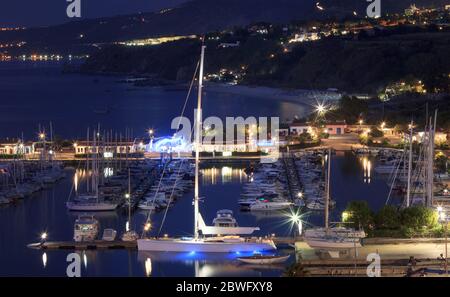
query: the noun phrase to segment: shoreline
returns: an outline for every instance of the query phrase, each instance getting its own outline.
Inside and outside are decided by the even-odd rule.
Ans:
[[[273,100],[282,100],[300,104],[309,105],[313,104],[318,100],[333,101],[338,100],[341,96],[338,92],[318,90],[290,89],[275,88],[271,87],[259,86],[235,85],[231,85],[223,83],[205,82],[205,88],[208,92],[236,95],[242,95],[250,97]]]

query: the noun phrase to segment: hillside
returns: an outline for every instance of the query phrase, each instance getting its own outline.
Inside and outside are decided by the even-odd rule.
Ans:
[[[375,93],[390,83],[409,77],[421,79],[430,90],[437,85],[437,77],[450,72],[450,63],[448,56],[450,49],[450,32],[426,32],[416,31],[400,34],[394,31],[389,34],[370,38],[364,37],[343,39],[339,38],[332,38],[310,43],[305,43],[293,48],[291,52],[285,53],[278,42],[256,37],[248,37],[239,48],[219,48],[216,42],[208,41],[205,73],[218,73],[222,68],[238,70],[244,65],[247,71],[241,83],[248,84],[292,88],[322,89],[335,88],[351,92],[364,92]],[[99,52],[86,61],[81,70],[85,72],[95,72],[150,75],[169,80],[189,80],[195,68],[200,44],[199,40],[183,40],[151,47],[133,48],[113,46]]]
[[[266,21],[276,23],[287,23],[292,20],[309,20],[336,17],[340,18],[351,15],[353,11],[357,11],[361,15],[365,14],[367,2],[359,0],[323,0],[319,3],[327,9],[320,11],[315,7],[317,0],[312,0],[193,0],[173,9],[169,9],[154,13],[146,13],[108,18],[74,21],[62,25],[39,28],[32,28],[24,30],[0,32],[0,42],[24,41],[28,44],[14,51],[18,54],[35,50],[57,50],[61,53],[69,51],[94,49],[89,46],[94,43],[107,43],[115,41],[157,36],[198,34],[240,26],[259,21]],[[422,6],[447,3],[447,0],[382,0],[382,14],[401,11],[413,3]]]

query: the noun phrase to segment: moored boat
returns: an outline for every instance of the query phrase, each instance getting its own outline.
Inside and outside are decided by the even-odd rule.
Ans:
[[[238,261],[249,264],[277,264],[286,262],[289,258],[291,256],[287,255],[284,256],[278,255],[267,256],[263,255],[253,255],[255,256],[242,257],[236,258],[239,260]]]

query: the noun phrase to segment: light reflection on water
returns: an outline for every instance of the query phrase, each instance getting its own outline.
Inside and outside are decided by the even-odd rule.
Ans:
[[[74,177],[75,170],[67,170],[67,179],[63,180],[53,188],[44,191],[13,206],[0,208],[0,260],[0,275],[64,276],[67,268],[66,256],[73,251],[45,251],[45,257],[42,251],[27,249],[26,244],[38,241],[40,233],[44,230],[49,231],[49,240],[71,240],[73,235],[73,222],[80,213],[67,212],[65,204],[74,180],[78,180],[78,191],[82,188],[88,174],[81,168]],[[278,276],[282,274],[284,267],[254,267],[242,264],[236,260],[237,254],[218,255],[198,254],[193,255],[168,253],[144,255],[136,251],[116,250],[78,252],[82,260],[82,276],[215,276],[221,275],[240,276]],[[246,176],[241,167],[216,165],[214,170],[212,167],[202,170],[201,187],[201,194],[206,200],[199,206],[206,222],[210,224],[214,218],[217,210],[228,208],[234,211],[237,220],[241,226],[260,226],[262,236],[274,233],[278,236],[291,236],[296,231],[281,213],[250,213],[240,212],[237,202]],[[332,193],[338,203],[331,216],[339,218],[348,201],[366,199],[374,209],[383,205],[388,192],[388,185],[377,176],[371,174],[372,165],[364,167],[364,161],[350,154],[333,155]],[[166,222],[162,228],[162,234],[166,233],[179,236],[192,234],[193,219],[192,210],[192,191],[179,199],[173,208],[168,211]],[[118,231],[118,236],[124,232],[128,214],[119,210],[115,212],[105,212],[92,214],[100,221],[101,229],[112,228]],[[140,232],[148,212],[136,211],[130,220],[130,228]],[[304,226],[321,225],[322,213],[312,213],[306,216],[308,221]],[[152,215],[152,223],[158,231],[162,218],[162,213]],[[370,183],[363,181],[366,174],[370,179]],[[289,261],[295,261],[293,254]],[[24,261],[30,264],[24,266]]]
[[[366,156],[359,158],[363,165],[363,178],[364,182],[370,184],[371,180],[372,170],[372,161]]]
[[[206,168],[201,170],[202,178],[202,183],[206,185],[217,185],[218,183],[222,184],[233,183],[244,183],[246,176],[243,168],[238,168],[227,166],[221,166],[223,167],[218,167]]]

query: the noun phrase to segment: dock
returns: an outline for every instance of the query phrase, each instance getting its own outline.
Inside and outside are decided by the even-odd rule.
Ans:
[[[127,241],[113,241],[95,240],[97,241],[87,242],[61,241],[57,241],[40,243],[33,243],[28,245],[29,248],[37,249],[50,250],[99,250],[118,249],[122,249],[137,250],[137,242],[135,241],[125,242]]]
[[[116,249],[137,250],[137,243],[138,242],[134,241],[127,242],[118,240],[114,241],[96,240],[91,242],[60,241],[51,241],[40,243],[33,243],[26,246],[29,248],[35,249],[50,250],[107,250]],[[274,237],[273,240],[277,245],[293,245],[297,241],[301,238],[287,237]]]
[[[282,157],[284,167],[285,169],[287,179],[289,192],[291,201],[294,201],[297,197],[298,193],[300,193],[302,189],[301,183],[295,163],[294,156],[290,153],[285,153],[287,154],[283,154],[283,159]]]

